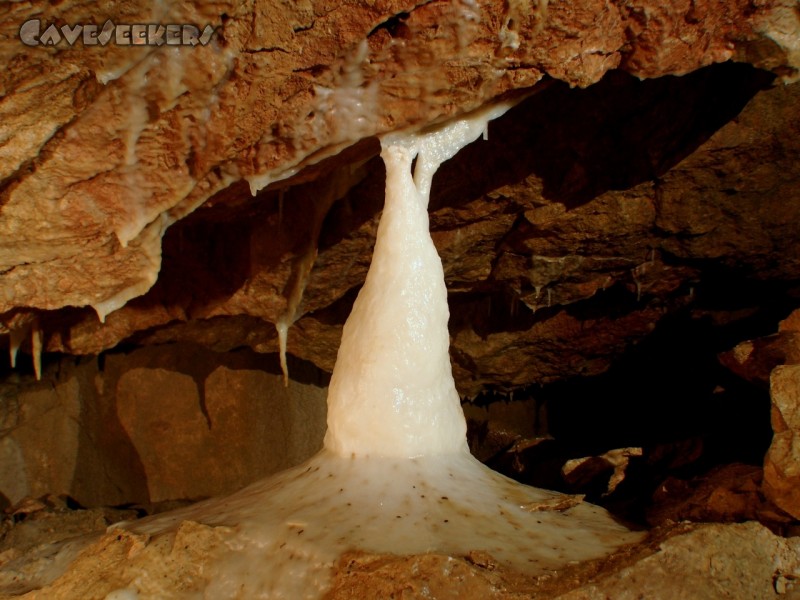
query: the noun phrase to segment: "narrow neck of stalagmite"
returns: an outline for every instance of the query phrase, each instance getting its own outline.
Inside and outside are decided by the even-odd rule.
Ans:
[[[442,265],[429,233],[427,209],[432,179],[439,165],[486,131],[488,121],[499,116],[509,108],[510,103],[486,108],[429,132],[387,137],[382,142],[382,157],[386,166],[385,204],[368,275],[345,326],[328,394],[328,429],[325,439],[326,449],[342,456],[376,456],[411,457],[467,451],[465,421],[452,375],[449,356],[448,305]],[[412,163],[416,157],[416,163],[412,177]]]

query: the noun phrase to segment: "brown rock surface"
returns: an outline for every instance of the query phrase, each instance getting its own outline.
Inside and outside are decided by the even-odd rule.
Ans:
[[[422,3],[387,2],[328,5],[322,1],[290,6],[243,2],[172,6],[162,15],[128,2],[112,15],[79,3],[62,3],[35,14],[45,20],[142,22],[157,21],[208,23],[220,27],[211,45],[189,49],[169,47],[22,47],[17,38],[19,25],[32,15],[29,5],[12,4],[0,18],[4,72],[2,182],[2,322],[12,331],[34,311],[43,325],[45,350],[92,354],[126,340],[147,344],[185,338],[223,350],[248,344],[259,352],[276,350],[272,325],[285,313],[299,321],[290,335],[289,351],[330,370],[348,301],[364,276],[379,206],[381,168],[375,159],[344,177],[340,168],[375,156],[375,134],[463,113],[505,92],[539,84],[539,94],[493,131],[488,164],[484,147],[444,170],[433,202],[435,235],[462,320],[484,310],[490,323],[454,326],[456,373],[463,393],[473,395],[489,382],[502,386],[605,370],[612,354],[646,334],[663,313],[678,307],[710,258],[750,275],[787,279],[797,270],[795,235],[786,225],[796,218],[796,91],[778,88],[758,95],[741,120],[726,126],[677,169],[669,170],[735,114],[770,77],[735,67],[639,85],[619,72],[583,91],[615,67],[641,78],[685,73],[732,57],[773,71],[788,80],[795,76],[797,18],[787,0],[750,4],[621,2],[540,3],[529,9],[515,3]],[[643,300],[611,318],[564,315],[560,307],[589,299],[617,285]],[[563,359],[548,355],[545,342],[556,332],[563,336]],[[509,307],[520,305],[525,318],[509,332]],[[286,177],[251,199],[247,188]],[[530,361],[521,369],[509,356],[519,347]],[[99,323],[88,305],[104,314],[137,298]],[[786,264],[764,269],[765,262],[782,253]],[[305,284],[298,307],[288,301]],[[307,259],[319,251],[309,280]],[[491,168],[489,180],[475,164]],[[318,161],[346,147],[334,160]]]
[[[0,436],[0,450],[3,454],[0,487],[6,505],[46,494],[68,495],[86,507],[135,503],[146,505],[171,500],[193,499],[232,492],[255,480],[302,462],[321,447],[326,415],[326,381],[315,381],[313,370],[294,365],[295,379],[285,388],[274,360],[246,351],[219,355],[197,346],[179,345],[106,355],[102,361],[85,359],[76,365],[66,358],[46,371],[40,383],[24,378],[16,385],[6,384],[1,396],[4,423]]]
[[[796,582],[800,569],[800,548],[797,538],[785,539],[771,534],[769,530],[756,523],[727,525],[716,525],[703,527],[689,533],[671,538],[659,546],[658,552],[612,574],[600,577],[596,581],[559,596],[564,600],[616,599],[623,600],[638,598],[671,599],[769,598],[798,596]]]
[[[49,493],[64,493],[71,488],[73,475],[78,468],[77,462],[79,457],[81,397],[78,377],[65,377],[55,389],[36,386],[21,389],[7,384],[0,395],[2,404],[3,432],[0,436],[1,467],[0,490],[5,505],[15,504],[26,497],[36,497]]]
[[[652,525],[659,525],[668,520],[676,522],[687,520],[697,522],[740,522],[750,520],[757,521],[774,528],[793,520],[763,496],[762,490],[763,472],[761,468],[742,464],[732,464],[717,468],[706,474],[688,481],[670,477],[661,484],[656,492],[653,505],[648,512],[648,522]]]
[[[800,443],[800,310],[795,310],[779,323],[777,333],[761,338],[742,342],[719,356],[721,363],[733,372],[747,380],[769,386],[771,401],[771,422],[773,433],[772,442],[764,460],[763,492],[769,500],[796,519],[800,518],[800,455],[797,448]]]
[[[722,364],[740,376],[750,381],[757,382],[769,386],[770,375],[775,367],[784,364],[800,364],[800,310],[796,310],[780,323],[776,334],[762,338],[742,342],[731,350],[723,353],[719,357]]]
[[[787,365],[777,367],[773,370],[770,380],[772,404],[772,423],[774,434],[772,444],[765,458],[764,471],[764,492],[770,500],[797,519],[800,519],[800,365]]]

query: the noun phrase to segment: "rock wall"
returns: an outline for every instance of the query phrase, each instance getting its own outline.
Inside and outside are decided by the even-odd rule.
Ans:
[[[244,351],[220,355],[189,344],[145,349],[74,361],[66,357],[45,372],[41,382],[29,377],[5,384],[0,396],[3,418],[0,440],[0,497],[4,508],[47,495],[63,495],[86,507],[136,504],[150,512],[166,501],[198,499],[236,490],[253,481],[301,462],[320,449],[325,429],[325,383],[313,369],[293,363],[297,380],[285,388],[275,360]]]

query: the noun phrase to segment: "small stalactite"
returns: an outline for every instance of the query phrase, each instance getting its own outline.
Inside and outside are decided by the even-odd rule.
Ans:
[[[349,190],[366,176],[366,171],[362,169],[363,162],[356,165],[339,169],[320,187],[324,190],[320,197],[311,202],[313,209],[311,230],[306,245],[293,262],[292,271],[284,291],[286,299],[286,309],[277,320],[275,325],[278,336],[280,363],[283,375],[284,385],[288,387],[289,377],[287,358],[288,333],[290,328],[302,315],[301,307],[305,290],[309,282],[318,253],[318,244],[324,220],[334,202],[345,196]],[[282,222],[285,197],[285,193],[282,189],[279,193],[279,222]]]
[[[32,356],[35,375],[37,381],[41,380],[42,366],[43,330],[40,328],[38,320],[34,320],[31,329],[31,338]]]
[[[10,328],[9,337],[9,350],[10,364],[12,368],[16,368],[17,364],[17,358],[19,349],[22,343],[27,336],[29,325],[21,327],[14,327]]]
[[[38,317],[33,313],[22,313],[17,315],[7,325],[9,336],[9,360],[11,368],[17,368],[19,350],[25,341],[30,339],[32,360],[35,376],[37,381],[41,380],[44,333],[40,325]]]
[[[635,286],[637,303],[641,301],[642,289],[642,282],[641,278],[645,275],[650,267],[655,264],[655,249],[651,248],[648,259],[644,262],[631,269],[630,273]]]

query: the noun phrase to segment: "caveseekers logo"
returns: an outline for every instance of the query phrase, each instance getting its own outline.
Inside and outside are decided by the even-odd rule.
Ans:
[[[211,41],[216,29],[209,24],[201,31],[197,26],[189,24],[116,24],[108,19],[102,27],[92,24],[60,25],[43,23],[40,19],[32,19],[23,23],[19,31],[20,40],[27,46],[55,46],[62,44],[72,46],[79,42],[86,46],[104,46],[111,43],[122,46],[159,46],[163,45],[178,46],[205,46]]]

